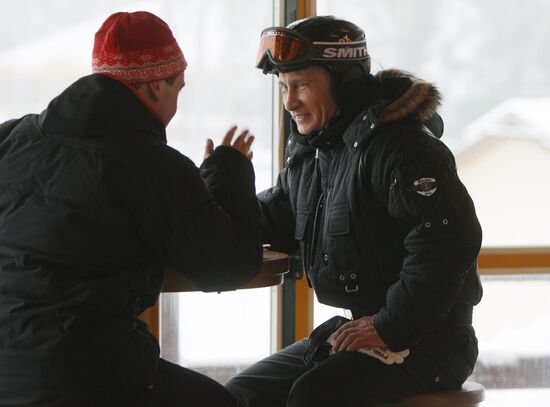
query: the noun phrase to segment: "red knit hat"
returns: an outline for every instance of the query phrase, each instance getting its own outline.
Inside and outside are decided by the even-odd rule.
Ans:
[[[103,73],[128,83],[142,83],[169,78],[182,72],[187,66],[186,60],[169,27],[162,19],[148,12],[140,11],[132,13],[120,12],[113,14],[107,18],[95,35],[92,59],[92,69],[94,73]]]

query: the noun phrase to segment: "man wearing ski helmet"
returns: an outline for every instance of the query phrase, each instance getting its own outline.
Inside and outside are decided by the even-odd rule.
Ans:
[[[262,217],[263,239],[275,249],[291,253],[299,250],[309,282],[321,303],[350,310],[353,320],[335,316],[315,329],[308,338],[296,343],[246,369],[225,385],[246,406],[274,407],[279,406],[371,406],[381,402],[392,403],[414,394],[459,388],[472,371],[477,357],[477,341],[472,325],[472,310],[483,294],[475,262],[481,245],[481,230],[472,202],[457,174],[453,155],[439,139],[444,126],[436,111],[440,101],[439,91],[431,84],[400,70],[383,70],[372,76],[364,32],[352,23],[329,16],[307,18],[284,27],[272,27],[262,31],[256,67],[278,76],[284,108],[292,115],[291,132],[286,149],[285,164],[275,186],[258,195]]]

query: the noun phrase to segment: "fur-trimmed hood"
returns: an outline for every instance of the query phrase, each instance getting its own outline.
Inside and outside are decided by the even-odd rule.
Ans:
[[[373,82],[378,92],[379,104],[376,108],[378,115],[379,121],[383,123],[398,120],[409,116],[413,116],[424,122],[432,118],[440,104],[442,98],[440,93],[433,84],[423,80],[406,71],[395,69],[379,71],[373,78]]]

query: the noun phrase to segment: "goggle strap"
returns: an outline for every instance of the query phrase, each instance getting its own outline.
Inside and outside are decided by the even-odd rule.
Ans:
[[[333,45],[340,46],[346,46],[358,44],[365,44],[366,46],[366,40],[359,40],[361,41],[342,42],[322,42],[314,41],[313,44],[318,45],[330,45],[335,46]]]

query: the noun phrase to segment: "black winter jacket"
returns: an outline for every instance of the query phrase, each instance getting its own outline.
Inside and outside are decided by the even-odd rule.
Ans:
[[[299,246],[309,281],[321,303],[352,310],[354,316],[375,315],[374,324],[380,336],[395,351],[412,347],[428,336],[443,332],[448,324],[471,326],[472,306],[481,299],[481,287],[475,264],[481,242],[481,231],[471,199],[457,175],[454,158],[449,150],[432,132],[442,132],[442,123],[435,112],[440,95],[432,85],[401,71],[381,71],[374,79],[372,89],[377,89],[376,101],[365,104],[336,137],[313,137],[306,140],[295,131],[288,140],[285,169],[280,173],[276,186],[259,194],[264,240],[277,249],[291,252]],[[321,132],[332,130],[330,126]]]
[[[233,289],[250,279],[259,269],[261,258],[259,215],[254,188],[254,174],[251,162],[232,148],[218,147],[199,169],[186,157],[166,145],[164,126],[126,86],[105,76],[91,75],[78,80],[53,101],[41,115],[30,115],[0,125],[0,406],[36,405],[71,394],[81,395],[76,400],[88,400],[86,392],[124,398],[149,385],[156,371],[159,354],[158,343],[137,317],[146,308],[154,304],[160,292],[165,269],[169,268],[181,274],[205,291]]]

